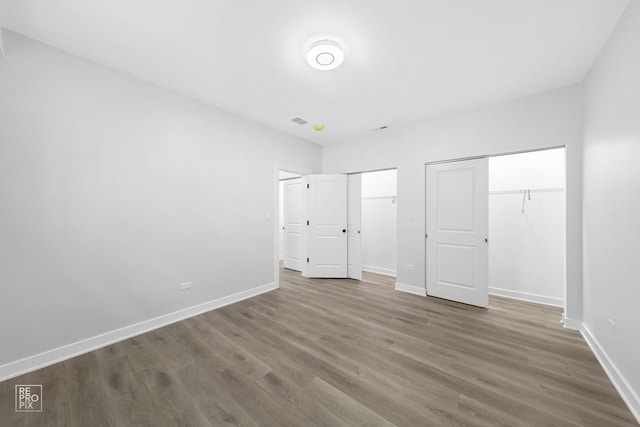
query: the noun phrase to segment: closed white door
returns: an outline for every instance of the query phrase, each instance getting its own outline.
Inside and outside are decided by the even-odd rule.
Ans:
[[[305,248],[304,235],[306,224],[306,217],[305,213],[306,205],[305,195],[302,178],[297,178],[283,181],[284,185],[283,193],[284,205],[284,236],[283,240],[284,252],[284,267],[302,272],[305,261]]]
[[[332,278],[347,278],[347,175],[335,175],[309,175],[305,177],[307,181],[307,218],[309,222],[307,228],[307,244],[308,250],[307,269],[302,271],[305,277]]]
[[[427,291],[428,295],[482,307],[488,307],[488,158],[426,165],[426,217],[427,243],[426,247]]]
[[[347,240],[348,254],[347,259],[348,267],[347,276],[353,279],[362,280],[362,259],[361,236],[361,205],[362,201],[361,190],[361,174],[352,174],[347,177],[348,185],[348,203]]]

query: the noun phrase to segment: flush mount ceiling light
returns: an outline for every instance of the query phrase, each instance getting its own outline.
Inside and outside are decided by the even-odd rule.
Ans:
[[[307,54],[307,61],[314,69],[321,70],[331,70],[336,68],[341,65],[344,59],[344,54],[337,42],[330,40],[321,40],[312,44]]]

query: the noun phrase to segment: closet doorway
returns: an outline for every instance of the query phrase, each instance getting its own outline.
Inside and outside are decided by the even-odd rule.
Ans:
[[[361,246],[362,270],[394,277],[396,276],[397,256],[397,169],[385,170],[361,173]]]
[[[566,239],[565,147],[431,163],[426,164],[426,287],[428,295],[487,308],[489,294],[562,307],[565,303],[566,286],[565,279]]]
[[[563,307],[565,298],[565,226],[566,205],[565,182],[565,148],[558,148],[489,158],[489,293],[496,295],[556,306]]]

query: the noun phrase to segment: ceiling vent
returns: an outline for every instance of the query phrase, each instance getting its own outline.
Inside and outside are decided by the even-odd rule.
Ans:
[[[307,121],[299,117],[294,117],[296,118],[291,119],[291,121],[300,125],[303,125],[308,123]]]

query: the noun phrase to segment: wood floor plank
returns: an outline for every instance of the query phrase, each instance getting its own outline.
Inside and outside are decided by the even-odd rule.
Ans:
[[[115,426],[126,425],[243,426],[501,426],[624,427],[638,426],[580,334],[560,326],[561,309],[491,296],[488,310],[439,299],[419,297],[394,291],[395,278],[364,272],[362,281],[302,278],[298,272],[280,269],[280,289],[197,316],[1,383],[0,388],[0,426]],[[43,384],[43,413],[17,413],[13,410],[15,384]]]
[[[389,427],[394,425],[370,409],[356,401],[346,394],[335,388],[320,378],[316,377],[308,386],[307,389],[322,405],[335,414],[348,426],[372,426]]]
[[[100,367],[101,387],[105,392],[108,407],[119,425],[154,426],[153,414],[157,413],[156,404],[148,393],[140,393],[139,390],[144,390],[144,386],[138,379],[133,371],[127,355],[114,356],[107,351],[97,351],[96,356]],[[155,408],[151,412],[150,408]]]
[[[100,379],[102,366],[98,362],[97,352],[92,352],[64,362],[66,387],[68,395],[74,396],[68,402],[70,406],[68,424],[77,426],[90,425],[100,426],[117,424],[117,418],[113,416],[103,385]],[[48,414],[42,413],[43,417],[49,418]],[[45,395],[43,399],[49,398]]]
[[[221,425],[255,427],[261,425],[249,415],[229,394],[223,385],[211,377],[211,369],[216,369],[220,366],[218,365],[213,368],[209,365],[214,362],[204,362],[181,368],[178,373],[178,377],[185,389],[189,391],[189,396],[202,411],[212,425]]]

